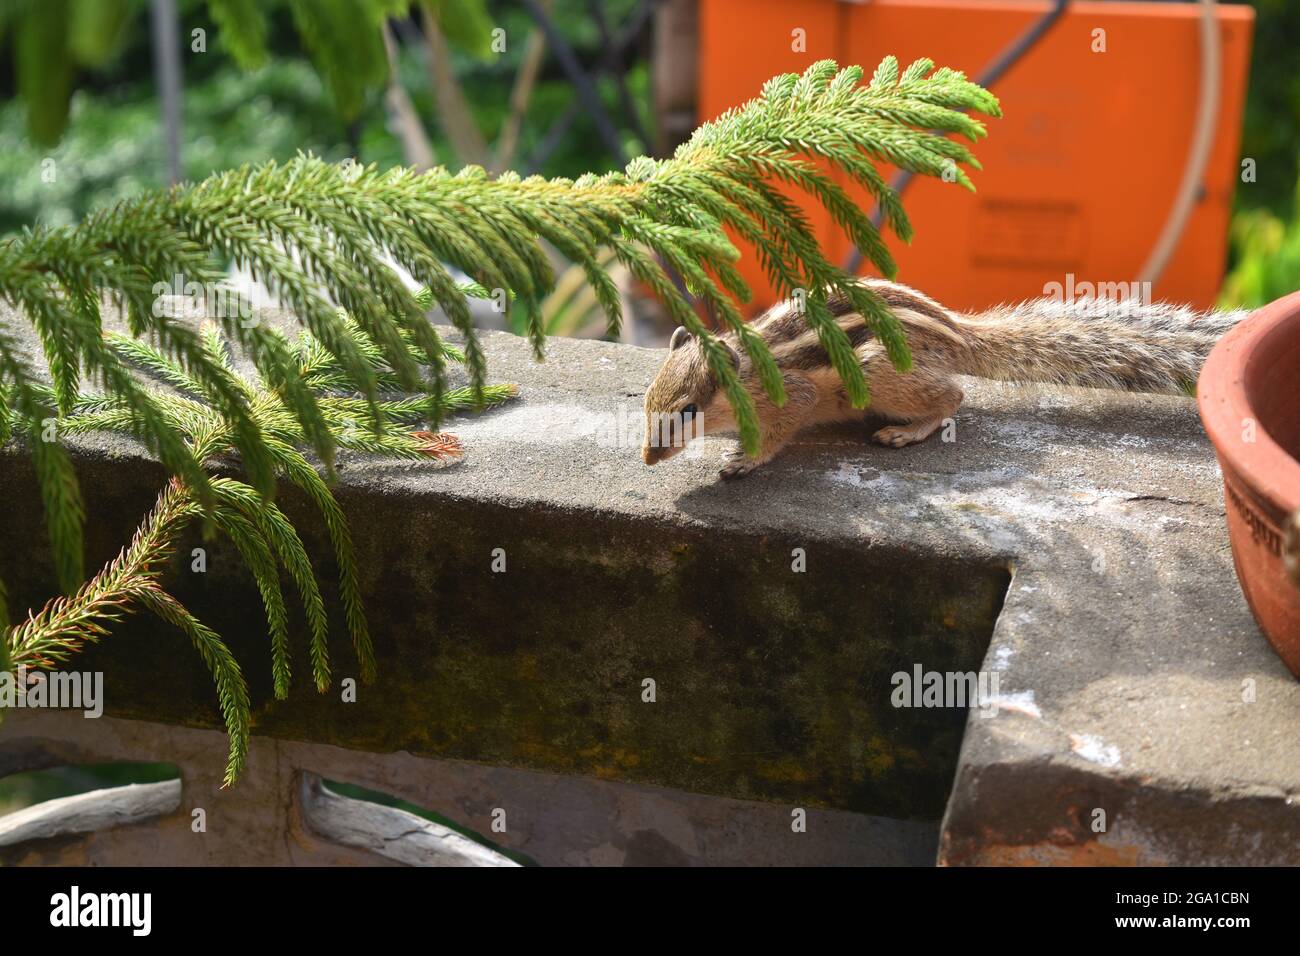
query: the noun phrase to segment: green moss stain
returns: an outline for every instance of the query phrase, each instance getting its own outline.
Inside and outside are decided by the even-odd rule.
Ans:
[[[296,637],[294,690],[286,702],[272,700],[267,632],[255,589],[223,541],[206,542],[209,573],[193,575],[179,558],[169,580],[180,600],[227,638],[245,670],[256,706],[256,732],[381,752],[395,751],[675,787],[692,791],[914,818],[937,818],[946,803],[965,721],[965,711],[893,709],[891,675],[919,663],[927,670],[978,670],[1010,576],[1005,569],[878,547],[863,551],[814,543],[707,533],[630,520],[593,519],[591,514],[345,493],[379,665],[379,681],[361,688],[355,705],[341,702],[337,681],[356,672],[341,620],[334,623],[335,689],[320,696],[309,687],[305,639]],[[147,617],[136,616],[75,665],[105,670],[107,710],[118,715],[220,727],[215,694],[205,670],[180,636]],[[98,497],[96,528],[92,562],[116,551],[154,498],[147,476],[125,487],[117,469],[112,481],[83,481]],[[302,501],[286,490],[282,500],[328,583],[335,574],[326,537]],[[18,600],[40,592],[43,568],[16,566],[11,547],[1,569]],[[41,541],[38,514],[7,528],[6,534]],[[808,571],[792,573],[790,551],[796,545],[809,550]],[[492,549],[507,549],[507,573],[490,572]],[[656,681],[657,702],[642,702],[644,678]],[[326,600],[337,613],[337,594],[327,586]]]

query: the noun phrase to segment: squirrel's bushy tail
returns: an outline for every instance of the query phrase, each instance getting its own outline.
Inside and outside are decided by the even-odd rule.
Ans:
[[[955,373],[1011,382],[1040,383],[1131,391],[1193,394],[1200,369],[1213,346],[1229,330],[1248,315],[1248,311],[1202,312],[1176,305],[1128,300],[1089,299],[1074,301],[1043,298],[972,314],[949,314],[956,336],[944,345]]]

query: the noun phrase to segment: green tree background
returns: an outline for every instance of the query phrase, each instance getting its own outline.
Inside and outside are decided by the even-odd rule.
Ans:
[[[139,4],[103,65],[77,72],[67,128],[55,146],[42,146],[31,139],[25,102],[18,94],[13,42],[0,31],[0,207],[0,236],[30,224],[66,225],[77,221],[92,208],[164,184],[165,166],[147,11]],[[303,150],[335,162],[347,157],[385,167],[404,163],[400,142],[388,129],[381,89],[370,90],[354,120],[342,119],[334,97],[314,67],[292,20],[287,0],[256,0],[269,14],[268,61],[255,70],[241,69],[224,46],[205,0],[181,0],[183,28],[206,30],[207,53],[183,52],[185,103],[182,149],[185,177],[196,182],[215,171],[270,159],[285,161]],[[479,129],[491,140],[506,118],[511,90],[533,21],[520,2],[489,3],[487,28],[502,27],[510,41],[502,54],[476,55],[474,38],[453,36],[453,65]],[[622,167],[600,141],[591,119],[582,112],[536,172],[549,176],[576,176]],[[518,155],[525,166],[552,123],[574,100],[573,88],[552,56],[546,58],[521,131]],[[424,62],[404,46],[398,73],[427,130],[439,162],[456,169],[461,163],[439,125]],[[586,0],[554,0],[553,21],[590,73],[605,47]],[[642,128],[651,128],[648,69],[644,49],[629,52],[627,80],[633,101],[643,107]],[[601,0],[607,22],[618,26],[631,16],[638,0]],[[618,88],[608,75],[596,78],[597,91],[613,116],[623,111]],[[629,131],[622,146],[629,157],[651,151]],[[58,173],[53,183],[42,180],[42,161],[53,158]]]

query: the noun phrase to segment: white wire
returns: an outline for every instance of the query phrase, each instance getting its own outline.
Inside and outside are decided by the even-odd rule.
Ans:
[[[1197,200],[1213,143],[1220,95],[1221,55],[1221,40],[1215,11],[1217,6],[1216,0],[1200,0],[1202,16],[1200,22],[1200,80],[1198,108],[1194,136],[1180,188],[1160,236],[1147,261],[1138,274],[1139,281],[1156,283],[1165,270],[1176,249]]]

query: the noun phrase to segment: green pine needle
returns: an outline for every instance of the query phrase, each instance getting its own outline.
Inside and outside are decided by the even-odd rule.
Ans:
[[[356,559],[347,519],[329,485],[301,450],[310,446],[306,429],[282,395],[236,375],[224,334],[209,327],[198,338],[210,372],[218,368],[241,399],[239,416],[231,417],[206,385],[190,376],[183,359],[128,337],[109,335],[105,347],[162,387],[149,395],[149,408],[169,433],[180,435],[187,459],[203,464],[204,484],[212,505],[202,503],[199,488],[178,471],[128,548],[89,581],[73,587],[16,627],[0,630],[0,665],[48,667],[66,659],[88,641],[100,640],[134,605],[149,609],[187,634],[212,672],[231,745],[225,783],[233,783],[243,768],[252,713],[241,669],[220,637],[176,601],[163,587],[163,578],[181,534],[191,521],[207,516],[216,531],[228,537],[258,587],[266,617],[275,697],[286,698],[292,685],[291,625],[280,577],[283,570],[296,588],[304,612],[313,684],[322,693],[332,681],[327,612],[311,556],[289,518],[248,482],[206,472],[236,455],[246,465],[239,433],[241,421],[250,421],[267,453],[271,472],[303,489],[320,513],[332,543],[344,616],[362,681],[372,681],[376,674],[375,655],[362,604]],[[333,442],[341,447],[423,462],[440,455],[420,428],[428,421],[429,396],[399,391],[403,377],[349,314],[337,316],[350,343],[348,352],[361,357],[381,391],[371,400],[347,388],[343,364],[315,338],[305,333],[293,347],[283,343]],[[138,436],[138,392],[128,391],[128,401],[114,395],[73,394],[68,415],[48,418],[42,402],[55,394],[53,386],[28,388],[20,402],[4,391],[3,419],[22,428],[56,426],[55,437],[106,431]],[[518,392],[511,384],[443,391],[436,409],[438,416],[508,400]],[[41,487],[70,496],[76,493],[69,462],[59,441],[33,440],[37,466],[67,471],[50,475]],[[80,506],[46,504],[50,514],[80,519]],[[422,351],[409,340],[402,346],[416,363]],[[440,346],[443,359],[460,354],[454,347]],[[80,580],[79,567],[59,570]]]
[[[901,204],[873,162],[972,185],[963,167],[979,168],[969,149],[948,134],[974,142],[986,132],[974,114],[1001,115],[996,98],[957,72],[920,59],[903,69],[887,57],[864,85],[862,69],[820,60],[802,74],[773,77],[755,99],[702,126],[670,159],[637,158],[621,172],[553,180],[469,168],[458,172],[331,165],[311,156],[239,168],[116,203],[72,226],[30,229],[0,241],[0,297],[31,321],[47,361],[49,383],[30,366],[16,340],[0,327],[0,442],[21,435],[33,456],[60,585],[70,601],[83,592],[82,500],[68,455],[53,437],[104,428],[136,436],[176,475],[191,516],[237,536],[267,602],[278,686],[289,681],[266,564],[252,532],[288,570],[309,610],[314,678],[326,687],[330,674],[318,589],[295,532],[272,502],[278,475],[304,486],[326,518],[343,574],[350,545],[320,486],[285,449],[314,453],[330,478],[336,448],[421,460],[431,451],[407,430],[414,416],[435,429],[442,414],[509,398],[509,392],[487,385],[484,355],[465,299],[483,296],[508,303],[540,358],[545,333],[539,305],[556,284],[546,244],[580,265],[615,332],[621,320],[619,295],[601,260],[610,253],[660,298],[670,316],[693,331],[735,412],[745,451],[758,453],[758,414],[727,353],[665,270],[671,268],[724,326],[736,332],[772,402],[785,401],[780,373],[760,338],[746,330],[738,304],[749,296],[728,231],[746,241],[780,296],[804,290],[808,317],[856,406],[869,402],[868,383],[825,302],[844,295],[862,312],[898,369],[911,365],[906,340],[888,306],[827,259],[802,208],[784,192],[792,186],[826,209],[877,270],[892,276],[895,266],[880,231],[844,188],[855,184],[881,205],[884,226],[906,241],[912,233]],[[378,30],[387,0],[292,1],[291,14],[343,111],[359,109],[363,93],[388,75]],[[213,329],[204,336],[157,308],[156,283],[217,281],[226,262],[237,263],[269,288],[306,329],[295,341],[232,310],[206,310]],[[69,50],[56,4],[33,5],[16,35],[19,90],[30,103],[65,104]],[[226,45],[245,64],[265,56],[266,21],[247,0],[208,0]],[[153,599],[194,641],[219,676],[223,708],[240,708],[238,685],[211,636],[180,607]],[[343,600],[363,676],[373,668],[354,579],[343,579]],[[104,334],[99,304],[107,298],[126,306],[131,340]],[[444,344],[424,313],[439,306],[465,339],[459,350]],[[207,464],[237,455],[247,482],[210,478]],[[231,370],[227,348],[239,349],[256,368],[260,381],[244,382]],[[469,391],[447,389],[445,363],[464,359]],[[143,387],[130,365],[176,391],[164,395]],[[414,294],[387,264],[391,259],[423,285]],[[64,110],[52,109],[42,135],[57,136]],[[78,621],[76,641],[99,635],[99,625]],[[60,61],[43,65],[35,53],[53,42]]]

